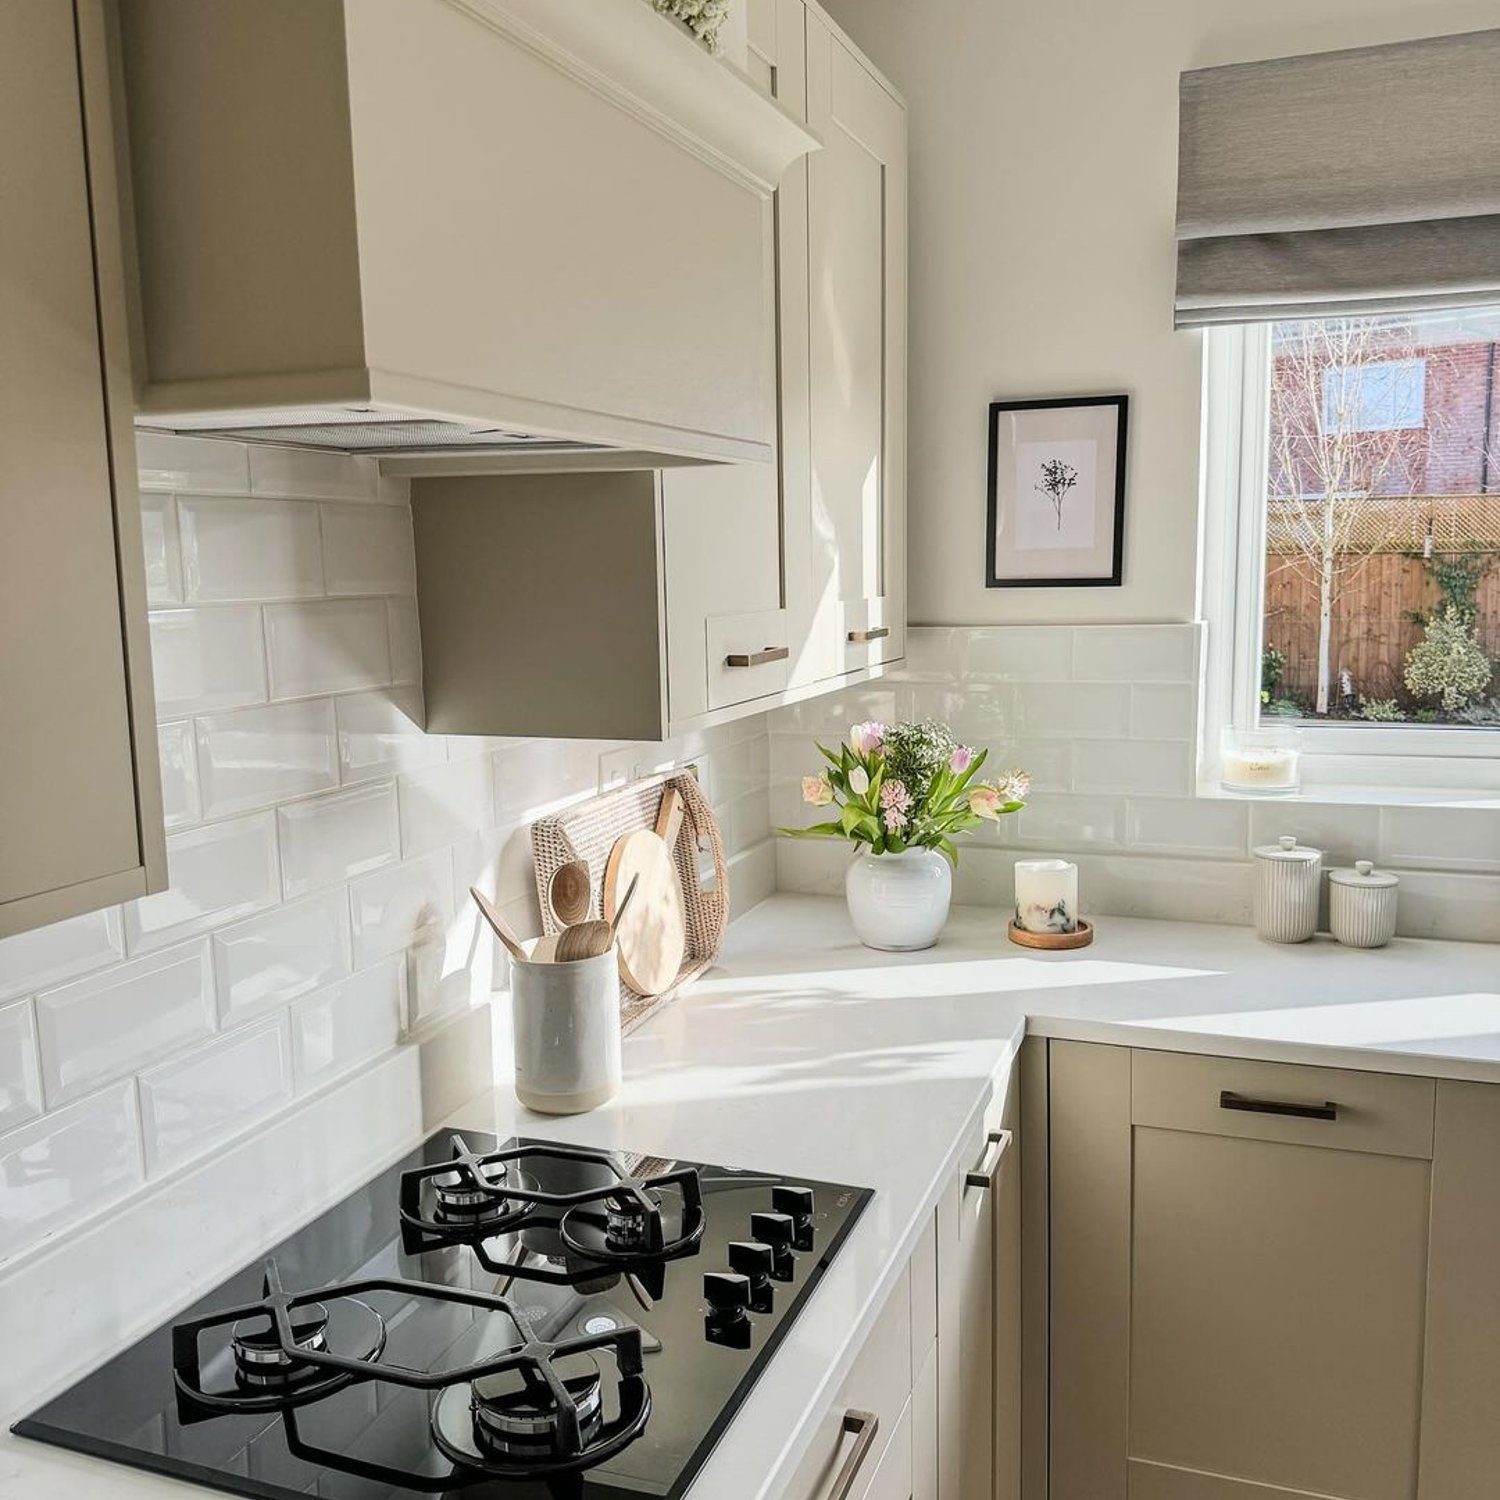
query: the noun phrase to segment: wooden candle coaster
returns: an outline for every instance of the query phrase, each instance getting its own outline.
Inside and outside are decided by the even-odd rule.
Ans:
[[[1013,919],[1009,924],[1008,933],[1010,941],[1018,945],[1035,949],[1059,951],[1076,949],[1088,946],[1093,941],[1094,933],[1092,925],[1086,920],[1080,919],[1077,925],[1077,930],[1071,933],[1034,933],[1018,926]]]

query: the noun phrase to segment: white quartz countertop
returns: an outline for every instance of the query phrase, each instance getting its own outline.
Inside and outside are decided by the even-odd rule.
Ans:
[[[720,1500],[775,1496],[790,1473],[972,1134],[994,1079],[1005,1080],[1024,1034],[1500,1082],[1500,947],[1403,939],[1380,951],[1347,950],[1324,938],[1294,948],[1265,944],[1246,928],[1102,918],[1094,945],[1070,954],[1035,953],[1008,944],[1001,911],[957,908],[938,947],[920,954],[880,954],[859,946],[837,899],[784,895],[771,899],[733,925],[719,966],[625,1042],[626,1085],[610,1106],[572,1119],[541,1118],[520,1108],[506,1087],[458,1112],[457,1124],[850,1182],[875,1189],[875,1197],[699,1476],[692,1493]],[[31,1500],[71,1491],[106,1498],[188,1493],[184,1486],[5,1436],[0,1439],[0,1496]]]

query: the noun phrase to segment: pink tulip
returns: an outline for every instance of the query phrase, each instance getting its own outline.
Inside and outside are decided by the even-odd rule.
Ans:
[[[971,813],[984,819],[995,820],[999,819],[1003,798],[999,789],[986,783],[970,789],[968,793],[968,803]]]
[[[852,725],[849,734],[849,744],[858,755],[865,756],[878,753],[883,746],[884,725],[876,720]]]
[[[974,752],[969,747],[960,745],[954,751],[950,758],[949,767],[950,771],[960,775],[968,770],[974,759]]]

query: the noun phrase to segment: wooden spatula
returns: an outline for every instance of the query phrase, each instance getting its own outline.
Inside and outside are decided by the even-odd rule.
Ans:
[[[527,956],[519,941],[500,912],[477,887],[470,887],[470,894],[491,928],[513,958],[518,962],[528,962]]]
[[[570,926],[558,935],[554,955],[555,961],[568,962],[599,956],[609,951],[615,942],[618,926],[636,892],[638,880],[633,880],[613,918],[608,921],[595,919]]]

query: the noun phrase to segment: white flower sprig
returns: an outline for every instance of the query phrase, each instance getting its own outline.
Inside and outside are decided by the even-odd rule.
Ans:
[[[657,12],[669,15],[683,22],[712,54],[716,54],[720,51],[718,33],[729,14],[730,0],[650,0]]]

